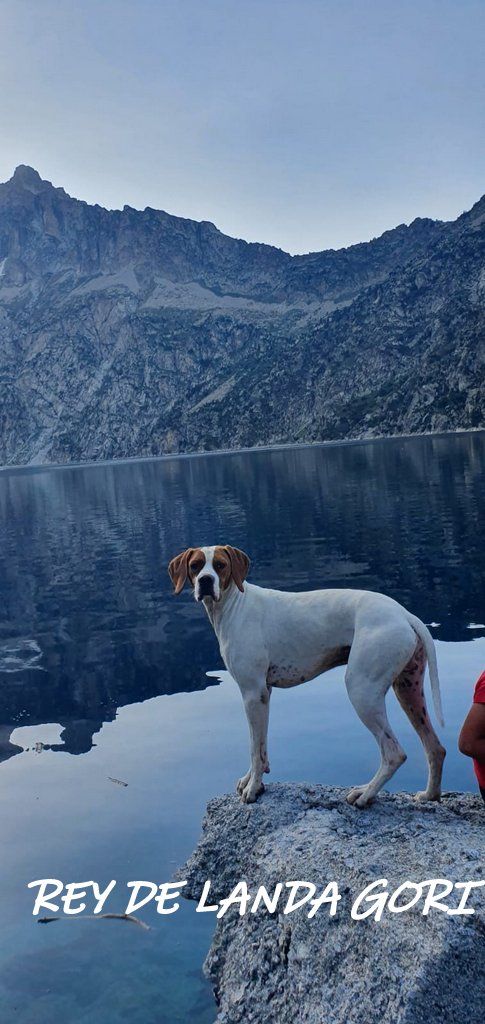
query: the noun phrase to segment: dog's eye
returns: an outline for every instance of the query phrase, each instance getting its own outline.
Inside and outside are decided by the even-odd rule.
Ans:
[[[221,570],[225,567],[223,563],[219,561],[213,563],[215,569],[217,570]]]
[[[202,567],[202,563],[200,562],[196,562],[198,563],[191,563],[190,567],[190,571],[194,574],[196,574],[200,571]]]

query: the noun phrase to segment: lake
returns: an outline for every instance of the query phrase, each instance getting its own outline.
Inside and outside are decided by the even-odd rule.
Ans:
[[[153,928],[148,932],[118,921],[63,920],[41,927],[32,916],[33,896],[26,883],[46,876],[67,880],[168,880],[196,844],[207,799],[232,789],[248,762],[247,728],[238,689],[223,669],[216,642],[202,607],[195,604],[188,590],[174,599],[166,569],[169,558],[187,546],[227,542],[246,550],[252,559],[251,582],[291,590],[341,586],[381,590],[400,601],[429,624],[436,641],[446,724],[444,789],[475,789],[471,763],[456,751],[457,732],[471,700],[474,682],[485,663],[484,593],[485,551],[483,503],[484,433],[350,444],[69,468],[12,470],[0,472],[0,682],[0,812],[2,820],[0,990],[3,1019],[25,1024],[93,1024],[169,1024],[192,1021],[209,1024],[216,1016],[212,995],[201,969],[211,938],[214,915],[201,915],[184,900],[178,914],[161,918],[149,907],[139,913]],[[269,739],[272,780],[300,780],[348,786],[372,775],[379,760],[374,742],[349,705],[340,667],[303,687],[273,694]],[[390,719],[409,757],[388,788],[422,789],[426,773],[423,751],[391,692],[388,699]]]

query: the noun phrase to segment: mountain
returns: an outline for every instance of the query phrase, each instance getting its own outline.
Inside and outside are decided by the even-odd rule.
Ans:
[[[113,458],[171,452],[477,427],[484,425],[483,396],[485,268],[485,197],[453,223],[421,219],[385,232],[381,237],[346,249],[292,256],[274,247],[230,238],[208,222],[196,222],[149,208],[110,211],[75,199],[22,165],[0,189],[0,464],[13,464]]]

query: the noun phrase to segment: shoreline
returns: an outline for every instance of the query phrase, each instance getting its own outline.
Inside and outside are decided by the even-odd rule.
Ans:
[[[234,456],[253,453],[262,453],[368,444],[377,442],[402,441],[426,437],[446,437],[485,433],[485,426],[443,431],[428,431],[409,434],[386,434],[360,438],[346,438],[335,440],[308,442],[288,442],[248,447],[169,453],[158,455],[129,456],[110,459],[105,459],[58,463],[42,463],[6,464],[0,465],[0,475],[42,472],[56,470],[83,469],[149,462],[161,462],[219,456]]]

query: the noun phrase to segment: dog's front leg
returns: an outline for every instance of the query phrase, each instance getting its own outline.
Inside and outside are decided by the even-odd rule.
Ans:
[[[269,765],[267,751],[267,737],[269,714],[270,690],[264,681],[260,686],[253,683],[248,686],[239,683],[243,699],[250,732],[250,742],[251,764],[249,771],[238,781],[237,790],[243,802],[248,803],[254,802],[264,789],[262,778],[263,772],[269,772]]]

